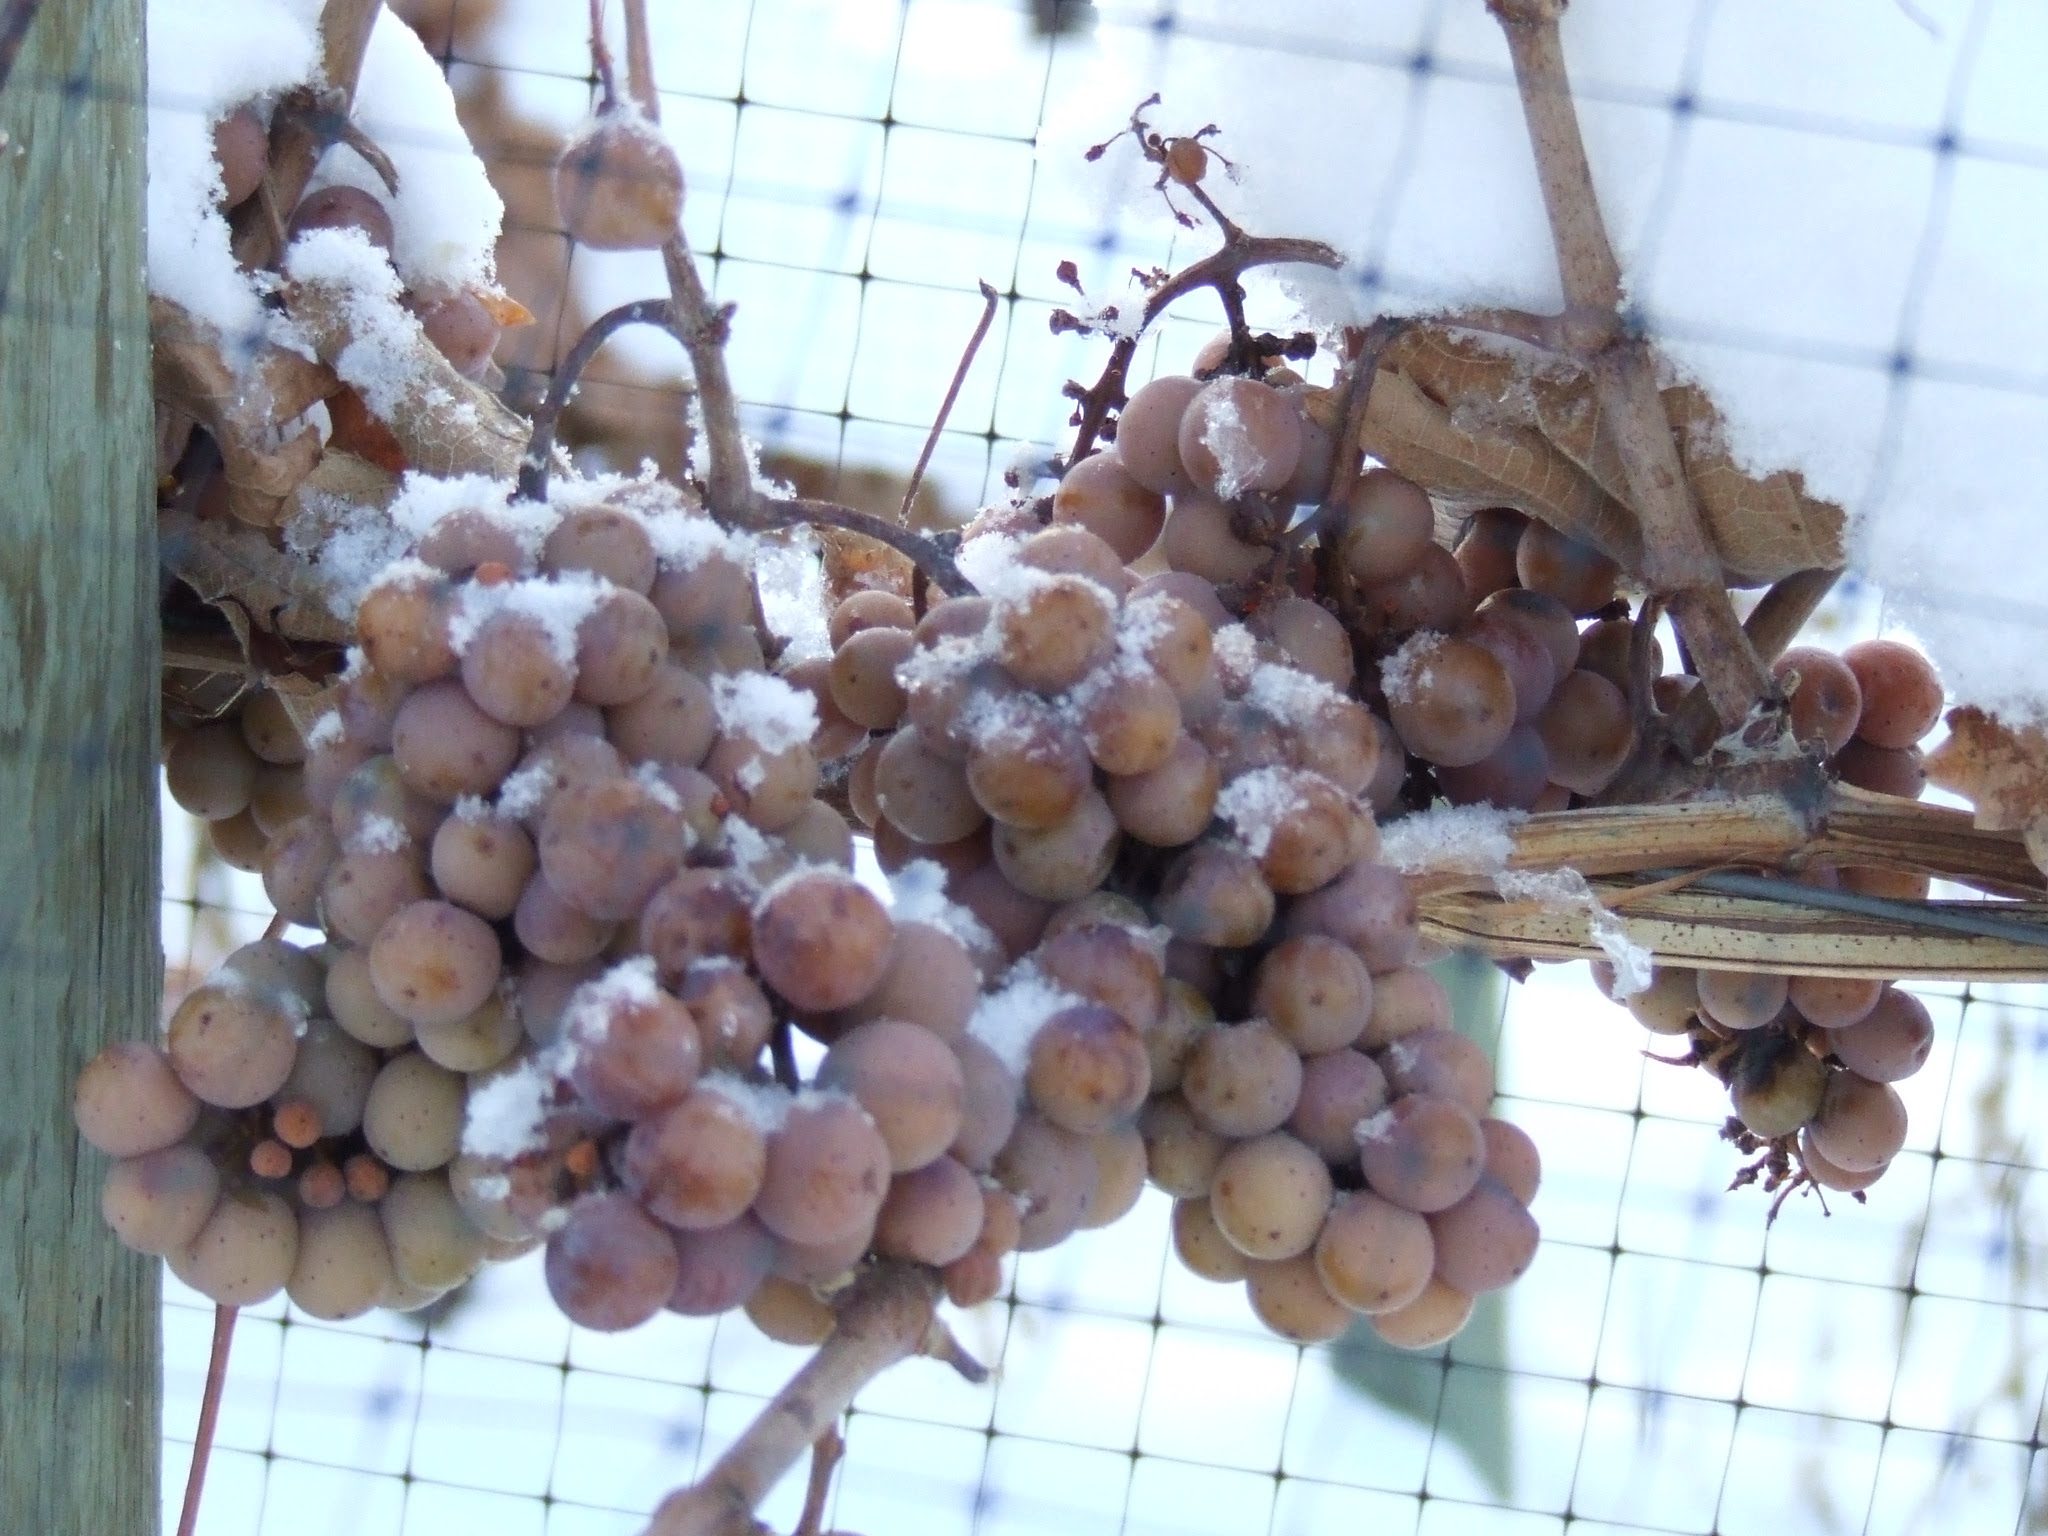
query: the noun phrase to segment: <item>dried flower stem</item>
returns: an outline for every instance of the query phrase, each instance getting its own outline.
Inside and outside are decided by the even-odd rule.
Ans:
[[[999,294],[985,279],[977,284],[984,303],[984,309],[963,351],[905,487],[898,519],[905,527],[909,526],[913,504],[941,435],[974,360],[993,323],[998,308]]]
[[[213,1445],[238,1309],[232,1306],[216,1305],[207,1374],[205,1379],[177,1532],[177,1536],[194,1536],[206,1473]]]

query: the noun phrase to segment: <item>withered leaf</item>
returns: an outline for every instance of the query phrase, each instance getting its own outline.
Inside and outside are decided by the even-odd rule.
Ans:
[[[341,645],[351,640],[349,623],[328,610],[318,578],[305,562],[273,545],[262,531],[236,523],[201,520],[176,511],[161,514],[158,521],[159,555],[166,570],[192,588],[201,598],[221,610],[246,645],[246,624],[297,641]]]

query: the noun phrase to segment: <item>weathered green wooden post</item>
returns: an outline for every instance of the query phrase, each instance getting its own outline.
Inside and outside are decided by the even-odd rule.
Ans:
[[[152,1031],[159,1000],[157,751],[159,645],[152,490],[153,440],[144,268],[144,0],[42,0],[0,92],[0,1530],[40,1536],[151,1536],[159,1522],[159,1267],[119,1250],[97,1219],[102,1158],[78,1144],[69,1119],[70,1080],[105,1040]]]

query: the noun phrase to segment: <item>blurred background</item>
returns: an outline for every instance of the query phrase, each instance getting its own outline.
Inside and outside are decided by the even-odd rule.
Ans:
[[[1658,1063],[1646,1035],[1575,967],[1539,967],[1525,984],[1457,958],[1445,963],[1464,1028],[1496,1052],[1502,1108],[1543,1150],[1540,1258],[1444,1352],[1400,1355],[1361,1331],[1337,1345],[1299,1351],[1263,1332],[1240,1295],[1186,1275],[1167,1251],[1168,1200],[1152,1192],[1123,1223],[1020,1261],[1006,1296],[954,1321],[994,1378],[975,1388],[928,1361],[897,1367],[859,1400],[827,1523],[871,1536],[1369,1532],[1382,1536],[2012,1532],[2048,1529],[2042,1412],[2048,1366],[2048,1279],[2040,1263],[2048,1014],[2036,990],[1921,986],[1939,1031],[1930,1064],[1904,1084],[1912,1137],[1867,1203],[1793,1198],[1771,1226],[1759,1191],[1724,1192],[1741,1159],[1718,1135],[1727,1099],[1703,1074]],[[958,522],[1064,434],[1063,381],[1097,372],[1102,344],[1050,331],[1058,261],[1076,260],[1093,293],[1207,247],[1086,175],[1077,123],[1111,132],[1131,105],[1107,85],[1231,66],[1254,113],[1310,66],[1319,91],[1395,91],[1412,118],[1436,90],[1508,92],[1505,61],[1470,23],[1480,0],[1355,0],[1350,4],[1076,4],[1069,0],[651,0],[664,127],[688,168],[687,232],[736,317],[730,356],[747,423],[780,478],[871,511],[892,513],[990,283],[1000,308],[935,452],[919,516]],[[241,1319],[200,1530],[211,1536],[595,1536],[637,1531],[652,1504],[718,1454],[801,1359],[736,1316],[712,1322],[667,1316],[623,1338],[570,1329],[527,1261],[497,1269],[427,1313],[321,1325],[272,1302]],[[1818,179],[1862,147],[1997,164],[2048,209],[2048,142],[2000,111],[2048,62],[2039,0],[1809,0],[1836,23],[1921,41],[1951,87],[1909,110],[1867,75],[1786,72],[1776,54],[1741,69],[1748,0],[1625,0],[1642,15],[1641,51],[1592,58],[1590,90],[1670,121],[1761,126]],[[507,210],[500,279],[536,315],[498,354],[514,402],[530,401],[591,316],[662,289],[658,256],[575,249],[555,222],[547,168],[592,101],[585,7],[574,0],[394,0],[443,67]],[[686,370],[667,338],[629,331],[599,354],[564,432],[590,465],[681,464]],[[268,921],[259,881],[222,866],[167,799],[163,921],[171,996]],[[165,1501],[176,1511],[205,1367],[212,1308],[166,1275]],[[1198,297],[1148,338],[1133,376],[1185,366],[1221,319]],[[1883,627],[1876,596],[1851,584],[1818,623],[1833,644]],[[1305,142],[1344,197],[1345,145]],[[801,1502],[800,1474],[762,1512],[787,1530]],[[1414,177],[1375,196],[1429,196]],[[1270,291],[1254,321],[1286,318]]]

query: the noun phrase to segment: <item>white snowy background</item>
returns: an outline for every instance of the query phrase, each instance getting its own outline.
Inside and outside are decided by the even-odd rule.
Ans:
[[[1498,1307],[1506,1328],[1394,1366],[1446,1421],[1504,1385],[1515,1422],[1510,1488],[1490,1491],[1449,1439],[1345,1393],[1326,1350],[1297,1351],[1263,1335],[1235,1295],[1194,1282],[1165,1257],[1165,1201],[1152,1197],[1118,1228],[1020,1264],[1014,1298],[963,1321],[963,1335],[1001,1374],[979,1390],[915,1364],[878,1383],[855,1416],[833,1524],[870,1533],[1383,1531],[1398,1536],[2014,1532],[2048,1524],[2041,1416],[2048,1370],[2048,1286],[2036,1235],[2048,1198],[2048,1144],[2033,1124],[2048,1093],[2048,1021],[2034,995],[1925,988],[1940,1033],[1930,1065],[1907,1085],[1913,1138],[1866,1208],[1795,1205],[1767,1233],[1758,1198],[1720,1195],[1734,1159],[1712,1136],[1726,1105],[1701,1078],[1643,1060],[1644,1036],[1571,970],[1548,968],[1513,996],[1499,1036],[1503,1112],[1535,1134],[1546,1157],[1540,1260]],[[1093,27],[1049,41],[1007,0],[654,0],[665,123],[689,171],[688,230],[739,313],[731,357],[754,435],[857,465],[908,466],[978,309],[978,277],[1006,295],[933,469],[958,506],[985,499],[1019,449],[1062,436],[1061,379],[1093,375],[1100,347],[1047,333],[1058,260],[1076,258],[1093,293],[1199,246],[1074,155],[1154,88],[1168,129],[1216,120],[1248,175],[1233,204],[1263,231],[1325,236],[1358,257],[1351,284],[1316,300],[1366,311],[1488,298],[1542,306],[1556,289],[1504,49],[1476,0],[1189,0],[1097,5]],[[1960,692],[2008,707],[2042,696],[2042,542],[2030,518],[2048,469],[2048,302],[2039,279],[2048,197],[2048,4],[2007,0],[1576,0],[1566,31],[1597,171],[1637,301],[1678,362],[1711,384],[1758,465],[1796,464],[1858,516],[1860,565],[1886,589],[1844,605],[1830,638],[1889,623],[1925,639]],[[523,1264],[480,1281],[476,1304],[429,1336],[405,1318],[321,1327],[271,1306],[243,1319],[204,1533],[617,1533],[741,1426],[795,1358],[738,1323],[660,1322],[621,1341],[568,1329]],[[449,72],[500,71],[516,107],[568,131],[589,109],[581,4],[520,0]],[[208,1312],[168,1280],[165,1487],[174,1508],[204,1362]],[[166,952],[216,944],[194,913],[253,932],[262,899],[245,881],[193,889],[187,831],[171,812]],[[576,252],[570,278],[598,306],[658,291],[653,259]],[[1140,364],[1182,366],[1218,320],[1194,302]],[[152,83],[158,123],[193,113],[191,78]],[[434,154],[433,117],[411,96],[393,139]],[[626,343],[636,364],[674,371],[663,342]],[[785,1485],[766,1513],[786,1530],[799,1490]]]

